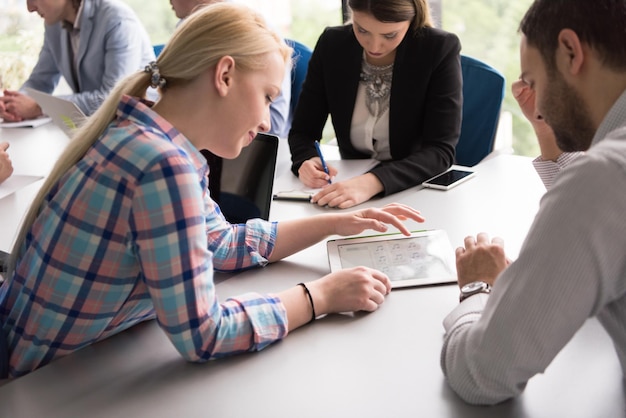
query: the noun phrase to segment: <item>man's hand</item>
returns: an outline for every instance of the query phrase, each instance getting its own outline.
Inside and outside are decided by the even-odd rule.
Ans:
[[[31,97],[15,91],[4,90],[4,96],[0,98],[1,103],[0,108],[0,115],[6,122],[13,122],[37,118],[42,115],[42,111],[38,104]]]
[[[547,124],[542,116],[538,112],[536,108],[535,97],[535,92],[522,80],[517,80],[512,85],[512,92],[514,97],[517,101],[523,114],[530,122],[536,134],[541,152],[541,159],[555,161],[563,152],[557,145],[555,135],[551,127]]]
[[[499,274],[511,263],[505,255],[504,248],[504,242],[500,237],[494,237],[491,241],[487,233],[479,233],[475,239],[473,236],[466,237],[464,241],[465,247],[458,247],[455,252],[459,287],[463,287],[466,284],[476,281],[483,281],[493,285]]]

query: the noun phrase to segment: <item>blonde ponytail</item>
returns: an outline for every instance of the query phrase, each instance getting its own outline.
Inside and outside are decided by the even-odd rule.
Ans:
[[[156,61],[160,78],[165,80],[164,87],[159,89],[162,95],[167,94],[168,87],[189,82],[217,63],[222,57],[227,55],[234,58],[239,68],[245,71],[259,70],[264,68],[266,62],[263,57],[265,54],[278,51],[286,62],[290,57],[292,51],[278,35],[268,27],[264,19],[248,7],[240,4],[224,3],[216,3],[205,7],[195,12],[178,27]],[[117,107],[123,95],[143,98],[152,82],[152,72],[142,70],[119,82],[101,106],[76,133],[56,164],[31,205],[18,234],[11,255],[7,277],[11,277],[16,265],[16,261],[21,257],[26,236],[39,214],[44,201],[49,192],[59,181],[87,152],[114,119]]]
[[[93,115],[85,120],[84,124],[74,133],[71,140],[48,176],[32,203],[23,221],[12,250],[7,273],[7,277],[11,277],[16,261],[22,254],[25,237],[39,214],[46,196],[63,175],[80,160],[103,133],[115,116],[116,110],[121,98],[125,94],[134,96],[143,97],[150,82],[150,75],[142,71],[129,76],[117,84],[103,103]]]

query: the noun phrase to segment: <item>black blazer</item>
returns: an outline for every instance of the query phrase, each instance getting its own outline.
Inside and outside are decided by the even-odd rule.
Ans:
[[[462,111],[462,77],[460,61],[460,42],[456,35],[435,28],[422,28],[415,33],[411,28],[397,48],[392,81],[389,116],[391,161],[383,162],[370,171],[379,178],[384,187],[384,196],[417,185],[450,167],[454,163],[456,145],[460,134]],[[361,70],[363,51],[355,36],[351,25],[327,28],[319,38],[309,63],[307,75],[298,101],[288,139],[292,157],[292,172],[297,175],[299,168],[304,161],[316,156],[314,141],[320,138],[327,118],[330,113],[342,159],[371,158],[351,146],[350,128]]]

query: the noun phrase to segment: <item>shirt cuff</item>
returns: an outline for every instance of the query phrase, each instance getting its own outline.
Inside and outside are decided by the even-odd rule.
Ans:
[[[248,293],[234,298],[230,298],[226,301],[230,303],[235,302],[242,307],[252,328],[252,349],[259,351],[272,343],[282,339],[288,334],[288,319],[286,309],[280,298],[276,295],[272,294],[263,295],[255,293]],[[241,342],[249,343],[251,340],[247,337],[242,337]]]
[[[447,315],[443,322],[443,325],[446,333],[457,323],[463,318],[463,322],[474,322],[478,320],[487,302],[489,295],[485,293],[478,293],[467,298],[462,302],[452,311]]]
[[[558,157],[556,161],[545,160],[540,156],[534,159],[532,163],[539,176],[547,189],[550,188],[559,172],[584,153],[582,152],[564,152]]]

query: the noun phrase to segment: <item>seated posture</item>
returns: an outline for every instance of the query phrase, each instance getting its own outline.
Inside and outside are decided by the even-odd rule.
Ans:
[[[13,169],[12,163],[9,155],[7,151],[9,147],[9,143],[3,141],[0,145],[0,184],[12,175]]]
[[[588,318],[596,317],[611,337],[625,375],[626,371],[626,239],[623,216],[626,211],[626,47],[623,34],[613,29],[626,27],[626,2],[619,0],[535,0],[521,22],[521,79],[536,95],[536,111],[553,131],[556,148],[565,152],[585,152],[560,172],[543,198],[537,215],[516,261],[510,263],[505,254],[502,240],[483,233],[465,238],[464,246],[456,249],[458,280],[461,291],[461,303],[443,320],[446,333],[441,360],[442,369],[451,387],[466,401],[475,404],[494,404],[520,394],[532,376],[542,373]]]
[[[427,0],[348,0],[353,22],[347,26],[327,28],[320,37],[312,55],[289,135],[289,143],[292,156],[292,170],[308,188],[324,188],[313,196],[312,201],[323,206],[346,208],[362,203],[377,195],[388,195],[417,185],[450,167],[453,163],[460,131],[462,111],[462,76],[460,62],[460,43],[457,36],[432,27]],[[345,159],[373,158],[381,162],[368,173],[347,180],[329,184],[338,171],[331,164],[325,170],[313,143],[320,138],[329,113],[335,132],[341,157]]]
[[[288,61],[287,66],[288,71],[286,71],[281,87],[281,92],[273,101],[270,106],[271,122],[269,133],[273,134],[281,138],[286,138],[288,134],[290,126],[290,113],[291,83],[291,61]],[[180,19],[184,19],[189,16],[192,12],[202,6],[221,2],[226,0],[171,0],[171,4],[176,16]]]
[[[323,313],[377,309],[391,288],[387,275],[367,268],[347,269],[272,295],[250,293],[219,303],[213,279],[214,270],[236,271],[277,261],[334,234],[349,235],[372,229],[383,233],[391,225],[408,235],[402,220],[424,221],[419,212],[400,204],[345,213],[332,213],[277,223],[254,219],[239,225],[228,224],[207,191],[207,163],[199,151],[204,148],[223,158],[235,158],[260,132],[269,129],[269,104],[278,95],[291,49],[249,7],[224,2],[198,11],[181,23],[155,63],[121,81],[100,108],[78,132],[38,194],[22,226],[12,252],[5,283],[0,288],[0,320],[9,346],[9,376],[18,377],[72,352],[153,317],[185,360],[200,362],[236,353],[260,350]],[[156,104],[142,100],[148,88],[158,88],[161,97]]]
[[[62,75],[74,93],[62,97],[73,102],[87,115],[93,115],[118,80],[140,69],[154,59],[154,53],[146,31],[131,8],[122,2],[114,0],[28,0],[27,4],[29,12],[36,12],[41,15],[45,23],[44,43],[37,63],[28,79],[23,86],[48,93],[53,93]],[[5,91],[4,97],[0,97],[0,116],[6,121],[18,121],[35,118],[42,114],[41,109],[34,100],[21,92]]]

